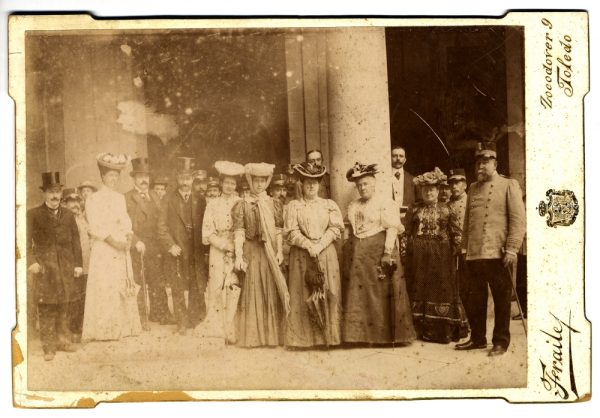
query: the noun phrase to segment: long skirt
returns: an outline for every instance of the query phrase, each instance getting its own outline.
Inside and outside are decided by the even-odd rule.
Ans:
[[[353,236],[348,247],[348,252],[344,254],[348,270],[344,275],[345,284],[344,301],[343,341],[357,343],[395,343],[408,344],[416,338],[402,265],[399,261],[398,248],[394,249],[392,256],[398,263],[397,268],[391,278],[382,276],[378,268],[384,251],[385,237],[385,231],[361,240]]]
[[[283,341],[284,310],[277,291],[275,280],[272,275],[263,242],[252,240],[246,240],[243,249],[244,257],[248,264],[247,270],[244,278],[241,282],[242,288],[238,310],[238,338],[237,345],[245,347],[270,346],[282,345]]]
[[[313,293],[305,281],[305,276],[310,260],[310,256],[306,250],[293,246],[290,252],[289,288],[290,298],[290,313],[287,321],[285,345],[295,347],[307,347],[323,345],[338,345],[341,341],[341,288],[339,262],[334,245],[331,244],[319,254],[319,263],[325,277],[325,298],[323,304],[328,314],[328,322],[327,326],[322,327],[312,319],[306,301]]]
[[[461,339],[468,335],[468,323],[464,308],[459,296],[458,281],[456,271],[456,262],[451,252],[449,242],[436,239],[416,237],[413,242],[413,260],[414,282],[412,302],[412,307],[415,324],[419,338],[428,341],[447,343]]]
[[[92,244],[86,293],[82,334],[82,340],[115,340],[123,337],[141,334],[141,325],[136,295],[126,295],[125,289],[128,272],[132,265],[128,265],[125,251],[118,251],[104,241],[94,240]]]
[[[200,336],[226,339],[230,342],[235,342],[236,338],[235,333],[235,328],[233,320],[236,314],[237,308],[237,299],[232,300],[229,294],[231,290],[237,287],[238,281],[233,269],[233,257],[228,256],[226,252],[221,250],[214,246],[211,246],[209,256],[209,277],[204,296],[206,307],[206,317],[195,329],[194,334]],[[232,304],[228,307],[228,300]]]

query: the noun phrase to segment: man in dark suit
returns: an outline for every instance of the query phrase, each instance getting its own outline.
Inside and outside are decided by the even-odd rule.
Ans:
[[[393,198],[401,207],[401,211],[403,220],[408,207],[414,204],[415,200],[415,186],[413,182],[413,175],[403,169],[407,160],[404,148],[399,146],[392,147],[391,155],[392,175],[392,182]]]
[[[202,320],[205,315],[204,293],[207,281],[207,267],[204,258],[205,249],[202,243],[202,224],[206,203],[205,198],[192,191],[193,178],[193,158],[181,157],[177,175],[178,189],[166,195],[162,204],[158,226],[159,240],[164,250],[168,252],[166,261],[171,281],[171,288],[178,334],[186,335],[186,328],[193,328]],[[186,308],[184,291],[188,290],[188,304]]]
[[[163,324],[171,323],[166,291],[160,282],[160,268],[159,261],[161,250],[158,239],[158,222],[160,211],[160,204],[158,196],[149,190],[150,180],[150,166],[147,158],[136,158],[131,161],[133,169],[130,174],[134,181],[134,188],[125,194],[127,210],[132,223],[133,234],[132,245],[136,251],[132,252],[132,262],[135,282],[139,285],[145,284],[147,289],[142,289],[138,294],[138,305],[142,322],[142,327],[146,330],[150,329],[146,321],[159,322]],[[148,293],[148,306],[146,306],[146,296],[144,290]],[[142,280],[142,265],[144,269],[144,280]]]
[[[462,350],[478,349],[487,347],[486,332],[488,285],[491,291],[494,303],[494,317],[493,346],[489,356],[501,355],[506,352],[510,342],[511,299],[513,289],[510,273],[517,261],[517,254],[521,246],[525,232],[525,213],[521,189],[517,181],[500,175],[496,172],[497,165],[495,143],[478,144],[476,155],[477,182],[470,184],[468,202],[464,223],[463,244],[466,250],[466,255],[470,295],[467,301],[468,305],[465,309],[471,326],[471,336],[469,341],[457,345],[455,349]]]
[[[27,214],[27,253],[28,271],[34,276],[41,340],[45,360],[49,361],[54,358],[56,351],[75,351],[68,328],[68,307],[78,296],[76,282],[83,274],[82,252],[77,224],[71,212],[60,206],[62,194],[59,172],[42,173],[42,189],[44,193],[45,201],[41,206],[29,210]]]

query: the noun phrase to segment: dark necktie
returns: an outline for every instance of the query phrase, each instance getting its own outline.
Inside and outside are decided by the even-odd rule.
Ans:
[[[398,170],[395,174],[396,179],[399,180],[400,180],[401,174]]]

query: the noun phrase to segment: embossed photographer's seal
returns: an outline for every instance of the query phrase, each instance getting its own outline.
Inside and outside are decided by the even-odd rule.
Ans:
[[[575,221],[579,211],[579,205],[574,193],[569,190],[558,190],[550,189],[546,192],[547,202],[540,201],[538,208],[539,215],[543,217],[547,215],[546,221],[547,225],[551,227],[572,225]]]

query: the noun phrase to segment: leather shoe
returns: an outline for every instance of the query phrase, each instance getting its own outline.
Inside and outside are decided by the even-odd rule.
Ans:
[[[508,349],[504,347],[499,345],[494,345],[493,347],[488,354],[491,357],[503,355],[507,350]]]
[[[463,343],[460,343],[455,345],[455,350],[463,351],[468,350],[480,349],[487,348],[487,343],[477,343],[471,340],[468,341]]]
[[[55,355],[55,353],[51,352],[46,352],[48,353],[44,353],[44,360],[47,361],[52,361],[54,359]]]
[[[76,346],[70,343],[65,342],[57,345],[57,351],[70,352],[76,352],[77,350]]]

